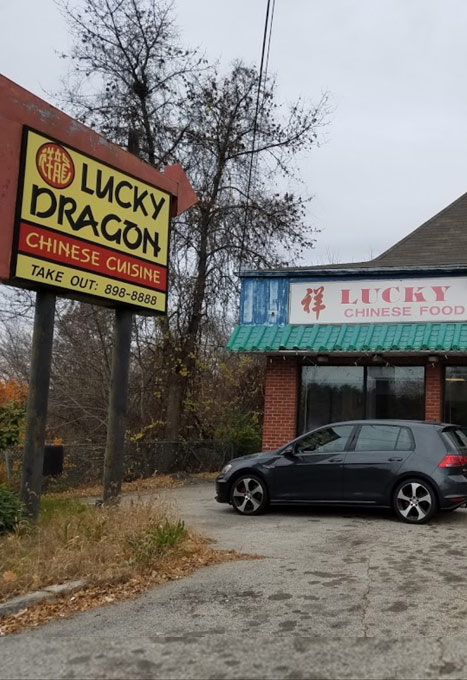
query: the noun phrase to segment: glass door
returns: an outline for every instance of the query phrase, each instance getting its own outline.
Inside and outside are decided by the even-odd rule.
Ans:
[[[372,419],[407,419],[424,420],[425,403],[424,366],[411,367],[395,366],[369,366],[367,370],[366,417]]]
[[[467,427],[467,367],[455,367],[451,366],[445,369],[444,415],[445,422],[457,424]]]

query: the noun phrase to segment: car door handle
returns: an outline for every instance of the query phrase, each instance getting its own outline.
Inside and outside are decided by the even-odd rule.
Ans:
[[[392,462],[395,461],[401,461],[404,459],[401,457],[392,457],[387,460]]]
[[[328,462],[333,462],[337,463],[338,462],[343,462],[343,458],[333,458],[328,460],[330,461]]]

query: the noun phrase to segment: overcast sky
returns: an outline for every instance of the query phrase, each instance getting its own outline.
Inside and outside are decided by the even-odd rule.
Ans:
[[[316,102],[324,90],[330,92],[333,110],[326,132],[326,142],[301,163],[306,190],[314,196],[310,209],[310,221],[321,230],[316,249],[303,264],[366,259],[377,255],[467,190],[467,0],[276,0],[269,70],[277,74],[282,96],[290,101],[299,96]],[[0,0],[0,72],[47,100],[44,91],[55,91],[66,66],[56,53],[70,48],[66,27],[53,0]],[[259,64],[266,0],[174,0],[183,39],[189,45],[202,47],[210,59],[220,58],[223,65],[238,57]]]

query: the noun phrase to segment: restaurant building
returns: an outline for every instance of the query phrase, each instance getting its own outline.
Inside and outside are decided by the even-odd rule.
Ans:
[[[364,262],[269,270],[242,271],[240,320],[227,345],[231,351],[263,354],[266,360],[263,449],[273,449],[302,433],[320,425],[341,420],[368,418],[403,418],[453,422],[467,425],[467,193],[375,259]]]

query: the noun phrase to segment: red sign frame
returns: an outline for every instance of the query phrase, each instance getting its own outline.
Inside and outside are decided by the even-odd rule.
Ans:
[[[95,132],[6,78],[0,75],[0,281],[12,285],[34,288],[52,285],[57,293],[71,297],[80,296],[60,289],[46,279],[39,284],[33,281],[23,281],[11,277],[12,267],[15,263],[17,245],[25,246],[26,235],[33,228],[40,237],[48,228],[43,224],[21,221],[17,200],[23,132],[24,127],[34,130],[47,139],[49,147],[62,144],[78,153],[170,195],[170,216],[179,214],[195,204],[198,200],[181,167],[177,165],[165,167],[163,174],[128,152],[106,140]],[[113,274],[107,267],[117,265],[112,258],[126,259],[126,263],[118,262],[119,267],[130,267],[132,272],[140,272],[142,276],[150,277],[150,290],[162,290],[167,279],[167,268],[148,261],[141,262],[135,257],[98,243],[93,243],[92,250],[103,257],[105,276],[111,279]],[[54,230],[53,239],[61,241],[61,248],[77,257],[85,247],[79,234],[60,234]],[[117,298],[113,300],[90,298],[92,291],[85,291],[84,300],[115,306],[126,304],[138,307],[138,300]],[[60,189],[66,188],[74,178],[65,173],[62,178],[43,177],[48,183],[56,181]],[[73,268],[79,269],[79,262],[73,264]],[[138,281],[138,285],[144,286],[144,281]],[[51,154],[53,148],[44,150]],[[143,309],[141,313],[148,313],[148,309]],[[54,256],[53,262],[60,261]],[[119,271],[118,282],[122,279]]]

